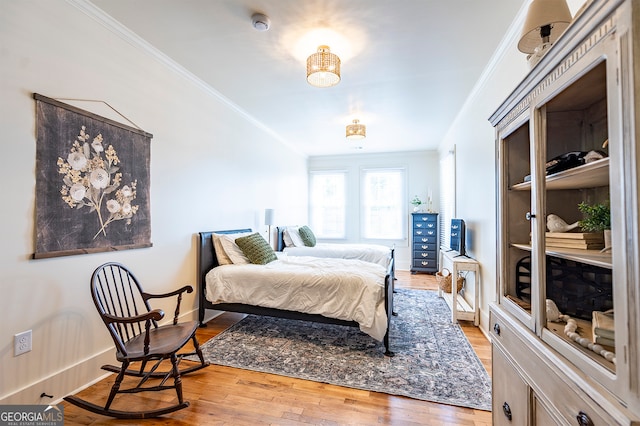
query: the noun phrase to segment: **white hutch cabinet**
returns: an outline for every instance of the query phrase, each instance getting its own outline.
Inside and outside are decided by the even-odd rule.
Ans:
[[[496,425],[640,425],[640,262],[638,200],[638,172],[640,127],[640,0],[591,0],[562,36],[490,118],[496,130],[498,210],[498,299],[489,309],[493,354],[493,418]],[[601,203],[610,205],[612,250],[589,249],[586,240],[559,245],[546,228],[548,215],[556,214],[570,224],[584,218],[577,205]],[[547,172],[548,160],[567,153],[584,153],[599,150],[605,157],[598,160],[591,159],[562,171]],[[606,333],[609,339],[594,346],[593,313],[612,311],[614,328]],[[563,316],[556,322],[552,311],[547,315],[547,300],[552,301]],[[566,329],[567,323],[576,327],[574,331]]]

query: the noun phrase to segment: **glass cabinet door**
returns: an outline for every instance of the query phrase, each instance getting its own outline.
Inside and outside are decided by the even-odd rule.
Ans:
[[[582,355],[611,371],[615,371],[615,365],[612,361],[615,356],[613,278],[612,258],[609,241],[605,245],[605,236],[601,226],[610,227],[610,214],[606,214],[606,224],[602,223],[604,214],[611,209],[609,175],[607,69],[604,59],[539,108],[537,112],[544,127],[541,133],[542,152],[547,160],[541,195],[545,216],[544,230],[538,234],[543,250],[541,256],[543,275],[541,282],[539,325],[543,339],[559,350],[568,353],[578,350]],[[593,218],[587,213],[596,213]]]
[[[502,130],[499,142],[499,158],[500,164],[499,185],[500,197],[498,233],[501,233],[499,240],[502,245],[500,252],[501,274],[500,280],[501,304],[522,322],[533,330],[534,324],[531,312],[532,294],[531,243],[531,224],[530,217],[532,209],[531,174],[531,149],[529,112],[527,109],[510,126]]]

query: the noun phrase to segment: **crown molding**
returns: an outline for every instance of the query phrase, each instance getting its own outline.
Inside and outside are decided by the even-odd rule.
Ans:
[[[128,28],[88,0],[65,0],[70,4],[134,47],[142,51],[173,72],[189,81],[204,92],[217,99],[252,124],[292,150],[306,158],[307,156],[296,146],[291,143],[229,99],[198,77],[148,42],[136,34]]]

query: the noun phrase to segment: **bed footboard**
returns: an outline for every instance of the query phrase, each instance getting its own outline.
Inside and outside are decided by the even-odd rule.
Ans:
[[[390,338],[391,320],[392,316],[396,316],[397,314],[394,310],[394,262],[394,258],[392,258],[388,267],[387,273],[385,277],[385,308],[387,316],[387,323],[386,332],[384,337],[385,355],[390,357],[394,356],[394,352],[390,350]]]

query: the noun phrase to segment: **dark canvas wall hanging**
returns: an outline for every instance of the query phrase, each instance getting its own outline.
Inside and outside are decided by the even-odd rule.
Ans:
[[[38,94],[33,94],[36,101],[36,221],[34,258],[42,258],[137,248],[150,247],[150,144],[152,135],[143,131],[91,113]]]

